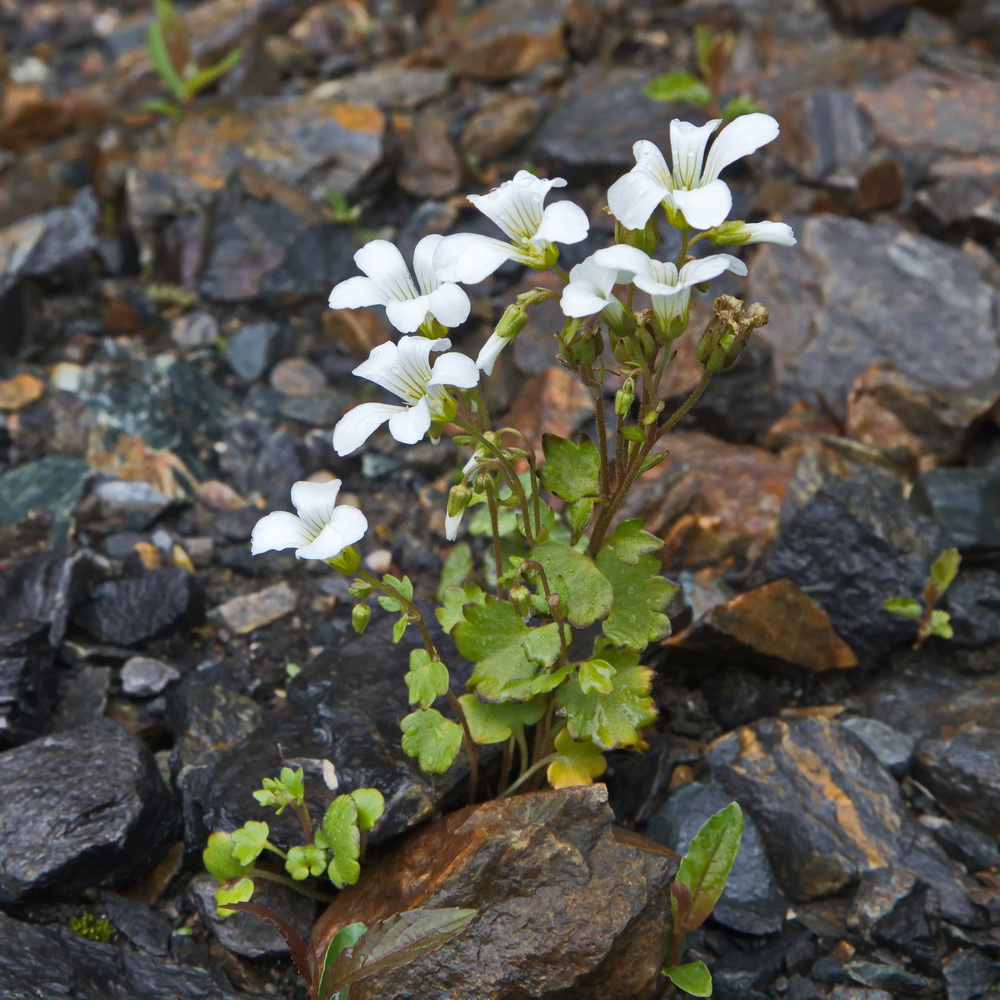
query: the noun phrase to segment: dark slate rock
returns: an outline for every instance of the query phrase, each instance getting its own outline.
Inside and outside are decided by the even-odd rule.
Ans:
[[[845,964],[844,972],[853,981],[870,988],[888,991],[890,996],[925,996],[936,991],[937,982],[896,966],[875,962],[857,960]]]
[[[176,631],[202,625],[205,620],[205,594],[197,578],[182,568],[150,571],[134,578],[104,582],[93,590],[90,601],[75,615],[78,623],[99,640],[128,646]]]
[[[44,738],[0,754],[0,786],[5,790],[0,803],[0,839],[5,847],[0,859],[0,902],[11,903],[38,897],[73,897],[89,887],[127,883],[148,870],[178,833],[174,805],[147,746],[108,719],[90,726]]]
[[[879,469],[869,469],[828,483],[797,511],[762,558],[758,569],[767,581],[789,577],[827,612],[832,626],[863,661],[876,658],[913,637],[913,622],[888,613],[883,606],[886,597],[918,595],[925,584],[932,561],[950,542],[934,522],[913,510],[903,497],[901,486],[893,477]]]
[[[96,571],[95,559],[86,551],[68,556],[64,553],[51,551],[37,554],[17,564],[0,576],[0,624],[10,625],[25,621],[35,621],[49,624],[49,643],[55,648],[62,642],[70,619],[76,608],[86,597],[87,588]]]
[[[0,914],[0,992],[5,1000],[111,1000],[166,1000],[171,997],[186,1000],[240,1000],[231,988],[219,984],[213,975],[202,969],[180,966],[146,955],[87,940],[66,928],[25,924]],[[215,974],[224,981],[221,973]]]
[[[1000,846],[995,835],[985,833],[968,824],[958,820],[948,820],[935,817],[923,817],[921,821],[931,832],[948,856],[962,864],[971,872],[983,871],[995,867],[1000,867]]]
[[[962,571],[945,594],[942,605],[950,613],[954,636],[952,642],[969,647],[978,647],[1000,642],[1000,572],[982,567]]]
[[[231,336],[226,351],[226,359],[232,369],[243,382],[248,384],[263,376],[278,358],[288,338],[289,330],[285,324],[274,322],[261,322],[242,327]]]
[[[303,214],[276,197],[258,197],[244,188],[237,175],[220,196],[211,217],[208,249],[200,289],[205,298],[225,302],[260,301],[281,304],[305,298],[326,298],[333,286],[353,273],[353,244],[350,228],[339,224],[321,221],[310,213]]]
[[[993,988],[1000,985],[1000,968],[994,960],[979,952],[968,950],[961,950],[948,957],[943,964],[943,972],[947,988],[947,1000],[974,1000],[985,995]]]
[[[916,960],[923,966],[933,966],[937,958],[936,944],[927,913],[928,886],[907,869],[886,867],[865,873],[862,877],[847,918],[848,926],[871,944],[890,947]]]
[[[52,727],[53,731],[59,732],[78,728],[101,720],[106,713],[113,671],[111,667],[80,663],[72,673],[62,678]]]
[[[915,482],[911,500],[915,507],[933,517],[947,529],[957,547],[964,552],[991,551],[1000,550],[1000,470],[976,468],[937,468],[924,473]]]
[[[66,456],[49,456],[14,468],[0,475],[0,525],[18,523],[33,512],[51,517],[50,544],[54,547],[65,545],[69,532],[70,520],[83,492],[86,481],[90,473],[87,464],[79,459]]]
[[[813,955],[812,933],[791,928],[779,937],[755,941],[751,946],[733,947],[729,941],[720,940],[719,957],[711,963],[714,996],[718,1000],[744,1000],[748,998],[763,998],[766,994],[759,992],[770,987],[785,968],[794,966],[804,954]]]
[[[99,484],[94,491],[95,502],[102,517],[111,518],[124,518],[139,529],[146,527],[171,505],[172,499],[150,484],[140,480],[108,480]]]
[[[1000,730],[968,722],[954,731],[945,730],[939,737],[922,740],[918,745],[914,761],[914,772],[919,780],[956,814],[986,832],[995,833],[1000,827]]]
[[[107,893],[102,898],[102,903],[109,919],[118,931],[125,935],[134,945],[154,955],[165,956],[169,953],[170,940],[173,930],[171,922],[165,914],[150,907],[139,901],[114,893]]]
[[[820,994],[815,985],[805,978],[800,975],[794,975],[789,978],[788,987],[786,993],[786,1000],[820,1000]]]
[[[772,934],[781,930],[788,903],[776,883],[760,833],[750,817],[745,817],[745,824],[739,853],[722,896],[712,914],[716,921],[735,930],[756,935]],[[648,837],[683,854],[703,823],[712,815],[729,804],[731,797],[717,788],[692,782],[677,787],[651,820],[646,832]]]
[[[908,772],[917,741],[906,734],[898,732],[879,720],[865,717],[849,718],[843,722],[844,727],[861,740],[875,755],[886,769],[899,778]]]
[[[651,78],[647,70],[591,66],[579,73],[567,86],[552,113],[539,131],[537,151],[540,158],[571,168],[591,170],[613,167],[628,170],[635,164],[630,150],[637,139],[649,139],[665,150],[669,148],[668,121],[677,114],[684,118],[691,109],[686,106],[667,106],[646,96],[642,91]]]
[[[133,697],[152,697],[160,693],[172,683],[180,678],[180,672],[172,665],[154,658],[137,656],[131,658],[123,665],[120,676],[123,694]]]
[[[849,217],[811,215],[798,230],[800,243],[793,254],[772,247],[761,252],[753,266],[746,298],[766,300],[772,319],[759,336],[774,347],[778,380],[783,400],[787,405],[804,396],[816,399],[843,419],[848,395],[854,380],[875,361],[888,362],[909,378],[930,386],[973,414],[989,407],[1000,392],[1000,291],[978,273],[975,261],[958,249],[909,232],[888,220],[871,225]]]
[[[36,622],[27,622],[20,625],[0,627],[0,748],[6,748],[35,738],[45,732],[50,722],[57,684],[53,671],[55,657],[48,641],[49,626]]]
[[[305,472],[300,455],[300,446],[295,437],[282,430],[273,430],[258,419],[250,417],[232,419],[226,426],[221,464],[230,477],[237,492],[245,496],[254,491],[261,493],[271,504],[288,511],[290,505],[289,492],[294,482],[304,478]]]

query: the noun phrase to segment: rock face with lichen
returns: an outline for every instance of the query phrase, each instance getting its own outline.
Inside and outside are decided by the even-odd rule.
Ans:
[[[652,998],[669,939],[670,913],[668,885],[677,867],[653,843],[615,829],[603,784],[537,793],[491,802],[454,813],[403,841],[356,885],[341,892],[316,925],[311,948],[320,957],[337,929],[359,919],[368,923],[414,907],[474,907],[480,912],[460,935],[416,963],[351,987],[360,1000],[445,1000],[492,1000],[527,996],[566,1000],[637,1000]]]

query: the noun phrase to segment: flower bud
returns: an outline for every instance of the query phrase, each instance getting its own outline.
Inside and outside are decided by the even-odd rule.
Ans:
[[[371,618],[371,609],[367,604],[359,603],[353,607],[351,618],[353,630],[359,635],[364,632]]]
[[[448,496],[447,507],[447,514],[452,517],[458,516],[463,513],[473,498],[473,491],[467,486],[459,484],[451,488]]]
[[[517,613],[523,620],[531,617],[533,613],[533,607],[530,590],[522,584],[518,584],[511,588],[508,595],[512,605]]]
[[[616,244],[622,244],[634,247],[651,256],[655,253],[659,243],[659,224],[658,213],[654,211],[650,216],[643,229],[631,230],[624,227],[620,222],[616,221],[614,238]]]
[[[625,418],[634,402],[635,398],[635,384],[633,376],[629,376],[618,391],[615,397],[614,410],[617,416]]]
[[[495,334],[499,339],[508,340],[517,336],[525,326],[529,317],[525,307],[517,303],[513,303],[506,308],[495,329]]]

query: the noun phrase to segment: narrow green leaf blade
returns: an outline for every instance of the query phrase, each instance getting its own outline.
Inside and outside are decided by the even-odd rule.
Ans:
[[[662,972],[677,988],[692,996],[699,997],[712,997],[712,985],[711,974],[703,962],[696,961],[681,965],[665,968]]]
[[[884,603],[885,609],[892,613],[915,620],[919,620],[923,615],[923,609],[920,603],[914,599],[903,597],[887,598]]]
[[[711,101],[711,92],[707,86],[690,73],[682,71],[674,71],[655,77],[645,88],[646,95],[655,100],[666,102],[683,102],[705,108]]]
[[[184,84],[173,64],[167,46],[162,28],[158,22],[154,22],[150,27],[147,33],[147,50],[151,64],[176,99],[183,102],[188,95]]]
[[[744,823],[742,811],[735,801],[707,820],[693,839],[682,860],[675,880],[687,888],[692,898],[691,909],[683,927],[686,933],[700,926],[711,912],[720,897],[739,850]]]
[[[957,548],[951,548],[940,553],[932,565],[930,571],[930,579],[936,589],[938,597],[944,594],[957,575],[961,562],[961,556]]]
[[[356,945],[367,929],[366,925],[359,921],[341,928],[330,940],[323,961],[319,993],[320,997],[327,997],[340,990],[334,990],[331,984],[332,980],[328,975],[333,965],[342,953]]]

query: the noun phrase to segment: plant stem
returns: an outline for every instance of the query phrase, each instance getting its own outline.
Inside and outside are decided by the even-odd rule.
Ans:
[[[503,574],[503,563],[499,529],[498,508],[497,500],[492,481],[488,481],[486,485],[486,493],[488,506],[491,518],[492,538],[492,543],[494,555],[496,576],[496,595],[498,599],[502,599],[502,591],[501,578]]]
[[[504,798],[514,793],[518,788],[532,777],[542,768],[551,763],[558,758],[558,754],[553,753],[532,764],[528,769],[523,772],[519,778],[499,795],[498,798]]]
[[[305,806],[295,802],[290,803],[298,819],[302,828],[307,843],[311,845],[314,841],[314,835],[311,818]]]
[[[247,874],[252,878],[260,878],[286,886],[307,897],[321,902],[328,903],[332,902],[334,897],[308,888],[301,883],[288,877],[262,869],[251,868]]]

